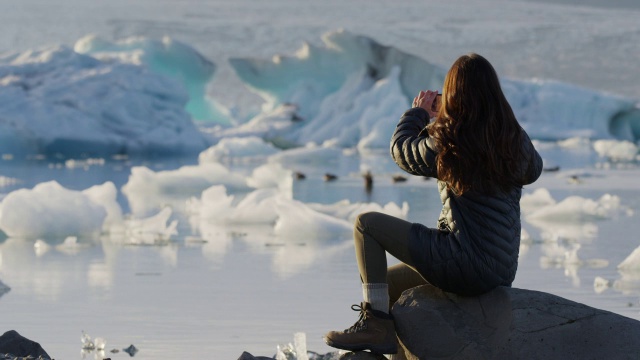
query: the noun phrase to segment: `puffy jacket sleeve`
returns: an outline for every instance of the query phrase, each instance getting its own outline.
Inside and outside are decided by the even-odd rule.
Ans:
[[[539,154],[533,145],[529,137],[523,129],[523,141],[524,153],[528,156],[528,160],[526,169],[522,181],[522,185],[526,185],[530,184],[534,182],[538,179],[541,174],[543,167],[543,162]]]
[[[412,108],[403,114],[396,128],[391,140],[390,149],[392,158],[401,169],[413,175],[432,177],[437,178],[436,157],[436,152],[432,140],[424,130],[429,121],[429,116],[425,109],[419,108]]]

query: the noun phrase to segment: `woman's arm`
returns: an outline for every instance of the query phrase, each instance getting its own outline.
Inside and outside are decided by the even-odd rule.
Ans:
[[[429,115],[427,111],[419,107],[411,109],[404,113],[400,120],[392,137],[390,147],[391,156],[399,167],[403,170],[413,175],[432,177],[437,178],[436,157],[435,147],[432,140],[424,130],[429,121]]]

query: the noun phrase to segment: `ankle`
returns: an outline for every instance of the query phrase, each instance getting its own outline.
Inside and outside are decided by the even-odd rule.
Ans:
[[[362,285],[364,301],[370,304],[372,309],[378,311],[386,313],[390,312],[389,311],[389,300],[388,285],[385,283],[364,283]]]

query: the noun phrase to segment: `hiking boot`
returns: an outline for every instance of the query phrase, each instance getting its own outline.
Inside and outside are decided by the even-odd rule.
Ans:
[[[352,305],[352,310],[361,312],[358,321],[351,327],[343,331],[332,331],[326,334],[324,338],[325,342],[330,346],[340,349],[354,351],[370,350],[372,352],[382,354],[395,354],[397,351],[397,342],[394,323],[392,315],[372,309],[369,303],[363,302],[359,305]]]

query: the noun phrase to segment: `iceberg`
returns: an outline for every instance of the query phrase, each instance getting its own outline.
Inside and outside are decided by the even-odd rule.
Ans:
[[[0,56],[0,148],[0,152],[13,155],[58,154],[68,157],[100,157],[121,154],[129,154],[146,156],[197,153],[207,147],[207,143],[184,109],[189,97],[181,84],[165,76],[153,73],[143,66],[113,61],[102,61],[91,56],[81,54],[64,46]]]
[[[640,108],[637,100],[598,91],[556,81],[535,79],[527,80],[502,79],[501,83],[506,96],[517,118],[532,138],[547,140],[559,140],[577,137],[596,139],[613,138],[636,141],[640,139]]]
[[[444,68],[427,62],[414,55],[403,52],[393,47],[383,45],[368,37],[356,35],[344,30],[340,30],[327,33],[321,38],[325,46],[319,47],[306,43],[293,56],[275,55],[271,60],[234,58],[229,61],[240,78],[267,101],[267,105],[272,107],[285,103],[304,105],[300,113],[306,119],[316,115],[324,98],[340,89],[352,74],[364,71],[369,78],[375,81],[386,78],[394,67],[400,68],[399,78],[405,96],[413,98],[420,89],[429,88],[441,88],[446,72]]]
[[[77,53],[90,55],[101,60],[140,65],[144,65],[153,72],[175,79],[183,85],[188,94],[188,100],[185,109],[195,120],[212,121],[219,124],[229,124],[230,120],[222,108],[206,95],[207,86],[213,78],[216,68],[215,64],[210,61],[190,46],[166,36],[161,39],[151,39],[143,37],[133,37],[122,39],[112,42],[92,34],[82,38],[75,43],[74,49]]]
[[[325,34],[322,39],[324,46],[305,45],[292,56],[276,55],[271,59],[231,59],[230,63],[241,80],[266,101],[262,112],[237,128],[218,131],[213,137],[236,136],[260,136],[274,143],[289,146],[300,146],[310,142],[320,143],[328,142],[344,147],[357,146],[359,150],[386,147],[389,135],[401,114],[410,106],[411,100],[421,89],[441,89],[446,69],[392,47],[382,45],[370,38],[341,30]],[[550,80],[519,80],[502,78],[503,88],[519,121],[534,139],[559,140],[576,137],[595,139],[616,139],[636,141],[640,138],[640,109],[637,100]]]

